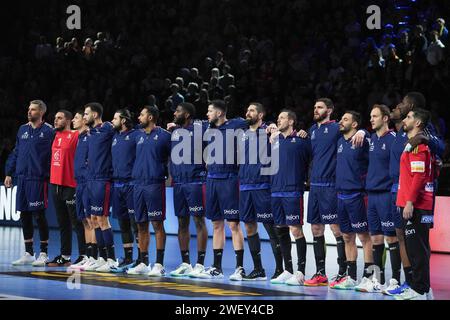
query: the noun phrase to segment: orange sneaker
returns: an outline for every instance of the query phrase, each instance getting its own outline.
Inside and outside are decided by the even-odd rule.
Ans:
[[[304,283],[304,286],[309,286],[313,287],[322,286],[328,286],[328,279],[326,275],[322,275],[321,273],[316,273],[310,280],[306,280]]]

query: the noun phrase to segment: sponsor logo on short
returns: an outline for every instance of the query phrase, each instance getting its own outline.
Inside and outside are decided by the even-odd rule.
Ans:
[[[292,221],[295,220],[299,220],[300,218],[301,217],[297,214],[298,215],[294,214],[291,214],[293,215],[286,215],[286,220]]]
[[[44,205],[44,202],[42,201],[37,201],[33,202],[30,202],[29,205],[31,207],[38,207]]]
[[[162,216],[162,211],[151,211],[153,212],[148,212],[148,216],[152,217],[161,216]]]
[[[432,215],[423,215],[421,218],[421,223],[425,224],[429,224],[434,222],[434,219]]]
[[[406,229],[405,231],[405,235],[408,236],[416,233],[415,229]]]
[[[128,213],[130,214],[134,214],[135,212],[135,210],[133,209],[128,209]]]
[[[239,211],[235,209],[225,209],[224,211],[224,215],[235,215],[239,214]]]
[[[390,227],[394,227],[394,222],[390,221],[381,221],[382,228],[383,227],[387,228]]]
[[[330,214],[326,215],[322,215],[322,219],[325,220],[333,220],[338,218],[338,215],[336,214]]]
[[[202,211],[204,210],[203,206],[196,206],[192,207],[189,207],[189,211],[192,212],[197,212]]]
[[[257,213],[257,218],[260,219],[272,219],[273,217],[274,216],[270,213]]]
[[[351,224],[352,228],[357,229],[363,228],[368,226],[367,222],[364,221],[364,222],[353,223]]]
[[[95,211],[98,212],[103,211],[103,207],[99,206],[91,206],[91,211]]]
[[[74,205],[75,203],[75,199],[71,199],[73,200],[66,200],[66,205]]]

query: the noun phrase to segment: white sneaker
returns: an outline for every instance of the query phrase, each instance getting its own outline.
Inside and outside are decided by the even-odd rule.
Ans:
[[[27,252],[25,252],[23,256],[17,260],[13,261],[12,264],[14,266],[28,265],[32,265],[32,263],[36,261],[35,254],[31,255]]]
[[[150,269],[150,264],[149,266],[145,265],[147,264],[141,263],[135,267],[131,268],[127,270],[127,274],[134,275],[146,275],[149,273]]]
[[[85,255],[83,255],[83,259],[79,262],[68,267],[68,271],[70,269],[82,269],[83,266],[90,261],[88,257]]]
[[[106,261],[101,257],[100,257],[94,262],[96,263],[91,264],[83,269],[85,270],[83,271],[95,271],[99,268],[106,264]]]
[[[287,280],[289,280],[293,275],[293,274],[286,270],[284,272],[280,274],[277,278],[269,280],[273,284],[285,284]]]
[[[368,286],[371,281],[372,280],[366,277],[364,277],[360,280],[362,281],[355,287],[355,291],[362,292],[368,292],[367,289]]]
[[[372,279],[364,278],[362,279],[361,283],[357,286],[355,288],[356,291],[370,293],[381,293],[383,288],[376,278],[373,275]]]
[[[161,277],[165,276],[165,270],[163,266],[164,265],[158,264],[160,263],[155,263],[155,264],[151,270],[149,271],[148,276],[151,277]]]
[[[302,286],[304,283],[305,278],[304,274],[300,271],[296,271],[289,279],[285,281],[285,284],[293,286]]]
[[[208,279],[220,279],[224,277],[223,272],[220,270],[214,267],[208,267],[210,268],[206,269],[199,273],[195,275],[195,278]]]
[[[432,288],[430,288],[428,293],[426,293],[427,300],[434,300],[434,294]]]
[[[40,256],[33,262],[32,261],[32,266],[35,267],[45,267],[45,266],[49,259],[47,253],[42,252],[38,255]]]
[[[199,274],[203,272],[205,269],[206,268],[202,265],[197,263],[194,267],[191,272],[186,275],[193,278],[194,278]]]
[[[389,280],[389,285],[385,288],[383,289],[382,293],[386,295],[392,295],[388,292],[391,290],[394,290],[399,288],[400,286],[397,280],[393,278]]]
[[[239,267],[237,268],[236,268],[234,273],[231,276],[230,274],[229,280],[234,281],[242,281],[243,277],[244,275],[245,277],[245,271],[243,267]]]
[[[181,277],[186,276],[192,272],[193,270],[192,266],[190,264],[186,263],[182,263],[178,268],[170,272],[170,276],[177,277]]]
[[[402,293],[393,297],[397,300],[427,300],[427,296],[424,292],[424,294],[420,294],[411,288],[406,288],[403,293]]]
[[[342,281],[332,287],[333,289],[342,290],[354,290],[357,284],[357,282],[349,276],[346,276]]]
[[[97,260],[95,258],[91,257],[89,257],[87,261],[88,262],[86,262],[78,268],[81,271],[88,271],[85,269],[87,269],[94,265],[95,263],[96,265]]]
[[[116,268],[118,267],[119,263],[115,260],[108,258],[105,264],[104,264],[95,270],[97,272],[107,273],[111,272],[111,268],[115,267]]]

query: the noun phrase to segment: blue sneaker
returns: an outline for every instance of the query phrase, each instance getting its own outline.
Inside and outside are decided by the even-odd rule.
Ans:
[[[401,294],[408,288],[410,288],[408,284],[405,281],[403,284],[395,289],[391,290],[385,290],[383,293],[390,296],[393,296]]]
[[[125,273],[129,268],[133,267],[134,263],[135,262],[131,261],[124,260],[117,266],[111,267],[110,270],[111,273]]]

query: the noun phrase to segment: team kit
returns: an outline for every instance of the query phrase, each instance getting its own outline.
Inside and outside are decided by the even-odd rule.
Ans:
[[[314,105],[314,125],[307,131],[296,131],[297,119],[295,112],[285,109],[280,112],[275,123],[266,123],[264,106],[256,102],[249,104],[244,118],[227,119],[227,107],[223,100],[210,101],[205,121],[197,119],[194,105],[182,102],[174,111],[174,120],[165,129],[158,126],[159,110],[154,106],[143,106],[135,124],[130,110],[117,109],[111,122],[104,122],[102,105],[93,101],[74,113],[64,110],[57,111],[53,127],[42,120],[47,108],[42,100],[31,100],[28,110],[28,123],[19,127],[15,148],[6,161],[5,187],[17,186],[17,208],[20,212],[26,252],[12,265],[30,265],[38,267],[64,267],[85,272],[121,273],[153,277],[186,277],[202,279],[223,279],[222,259],[225,242],[225,228],[230,228],[236,260],[235,272],[228,277],[230,281],[270,281],[274,285],[325,287],[338,290],[354,290],[364,293],[382,293],[400,300],[433,300],[430,282],[430,254],[429,231],[433,226],[434,191],[438,175],[438,164],[444,148],[443,140],[437,138],[422,93],[410,92],[392,111],[384,105],[374,105],[370,112],[371,133],[360,128],[363,120],[358,112],[347,110],[338,122],[330,119],[335,107],[329,98],[318,99]],[[178,220],[179,266],[167,274],[164,265],[166,238],[164,223],[166,216],[166,183],[169,178],[173,189],[173,206]],[[53,199],[60,235],[60,254],[51,261],[48,256],[49,232],[45,212],[49,195]],[[326,270],[326,246],[324,234],[327,224],[336,239],[338,274],[329,279]],[[276,270],[269,280],[263,266],[258,225],[262,225],[268,234]],[[311,278],[305,278],[307,245],[302,226],[307,205],[307,221],[311,227],[316,270]],[[110,215],[119,221],[124,257],[120,262],[116,259],[113,233],[109,219]],[[212,222],[213,265],[205,268],[208,234],[205,218]],[[189,224],[192,218],[196,229],[197,261],[191,264]],[[244,233],[244,228],[254,270],[246,274],[244,267]],[[362,245],[364,266],[358,281],[356,237]],[[156,246],[156,261],[149,262],[150,223],[153,229]],[[40,252],[36,258],[33,243],[33,216],[39,232]],[[77,239],[79,258],[71,262],[73,231]],[[385,277],[386,245],[390,256],[391,280]],[[294,244],[298,265],[294,268],[291,250]],[[307,183],[309,187],[308,203],[303,203],[303,196]],[[242,130],[243,135],[228,135],[230,131]],[[197,140],[198,133],[209,138]],[[135,245],[139,256],[132,257]]]

